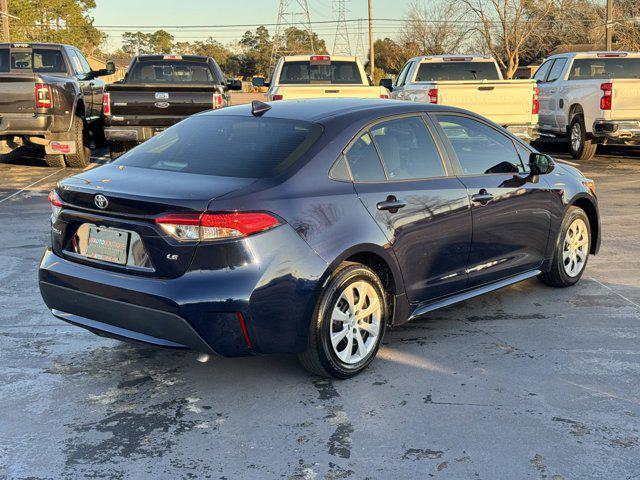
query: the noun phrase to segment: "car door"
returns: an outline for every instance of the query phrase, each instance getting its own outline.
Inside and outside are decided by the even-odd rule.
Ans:
[[[393,89],[391,93],[391,98],[401,100],[405,99],[406,94],[406,90],[405,85],[407,78],[407,76],[413,65],[413,61],[408,61],[404,66],[400,72],[393,86]]]
[[[76,50],[76,54],[81,64],[86,77],[89,82],[89,86],[91,90],[91,113],[87,115],[92,120],[99,118],[102,112],[102,97],[105,84],[103,80],[93,75],[93,72],[89,63],[80,51]]]
[[[78,81],[85,109],[85,118],[91,118],[93,106],[93,87],[91,84],[91,80],[82,64],[77,51],[75,48],[67,48],[67,52],[75,76]]]
[[[469,276],[469,286],[473,287],[537,269],[543,262],[550,231],[551,213],[555,196],[539,177],[528,172],[528,160],[529,150],[500,129],[475,117],[461,114],[433,114],[441,133],[448,143],[447,147],[452,157],[456,158],[459,177],[467,189],[471,205],[473,225],[473,236],[467,269]]]
[[[469,201],[465,187],[446,164],[423,116],[418,114],[387,119],[374,123],[352,143],[345,154],[358,196],[386,236],[401,268],[409,302],[416,304],[429,301],[465,288],[467,283],[466,266],[471,240],[471,218]]]
[[[537,86],[539,89],[538,102],[539,100],[539,125],[544,129],[552,129],[555,124],[553,111],[551,106],[552,96],[552,89],[546,82],[547,77],[556,59],[551,59],[544,62],[537,70],[533,77],[533,78],[537,80]]]
[[[564,89],[562,86],[563,83],[561,77],[568,59],[560,57],[562,58],[556,58],[552,66],[546,79],[545,86],[546,93],[549,105],[549,122],[556,131],[559,127],[558,117],[563,117],[564,95]],[[564,121],[563,123],[562,127],[564,127]]]

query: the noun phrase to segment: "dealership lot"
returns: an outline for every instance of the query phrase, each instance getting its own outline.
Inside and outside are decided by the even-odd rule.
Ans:
[[[610,149],[579,167],[597,183],[604,233],[601,254],[591,259],[584,280],[574,289],[555,290],[533,280],[437,312],[388,333],[379,357],[369,369],[349,381],[320,380],[309,376],[291,356],[277,356],[234,359],[213,358],[207,365],[195,362],[195,353],[166,351],[104,339],[55,319],[46,309],[37,290],[36,267],[49,235],[47,194],[56,181],[78,171],[50,169],[27,152],[0,161],[0,417],[0,478],[145,478],[391,478],[632,479],[640,474],[640,151]],[[562,145],[548,144],[543,149],[566,158]],[[106,161],[106,153],[100,150],[93,164]]]

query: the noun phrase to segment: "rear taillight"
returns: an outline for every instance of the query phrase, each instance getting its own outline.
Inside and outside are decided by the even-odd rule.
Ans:
[[[539,102],[539,95],[540,91],[538,87],[534,88],[532,104],[532,114],[539,114],[540,105]]]
[[[103,101],[102,99],[103,107],[103,113],[106,117],[111,115],[111,108],[110,93],[108,92],[104,92],[103,95]]]
[[[222,94],[216,93],[213,94],[212,105],[213,109],[218,109],[223,107],[223,98]]]
[[[380,98],[383,99],[389,99],[389,95],[387,94],[380,94]]]
[[[438,102],[438,90],[437,88],[433,88],[428,90],[428,94],[429,102],[432,104],[437,104]]]
[[[55,221],[62,208],[63,204],[61,199],[57,193],[53,189],[48,196],[48,200],[50,203],[52,211],[52,215],[51,218],[52,222],[56,222]]]
[[[167,233],[179,241],[199,241],[214,240],[244,237],[270,229],[281,224],[280,220],[271,214],[263,212],[241,212],[215,213],[206,212],[198,213],[169,214],[156,219],[155,222]]]
[[[53,101],[51,89],[49,85],[41,83],[35,83],[35,90],[36,108],[53,108]]]
[[[600,100],[600,110],[612,110],[612,92],[613,84],[608,82],[601,84],[600,88],[603,92],[603,95]]]
[[[276,95],[272,95],[272,101],[283,100],[283,95],[279,94],[274,94]]]

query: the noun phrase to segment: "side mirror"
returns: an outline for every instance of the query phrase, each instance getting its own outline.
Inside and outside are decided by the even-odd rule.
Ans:
[[[555,165],[553,158],[549,156],[544,154],[536,153],[531,153],[529,160],[529,165],[531,174],[536,175],[541,175],[550,173],[554,169]]]
[[[380,80],[379,85],[384,87],[390,91],[394,90],[393,89],[393,84],[392,79],[386,78],[384,78]]]
[[[94,76],[104,76],[113,75],[116,71],[115,63],[113,61],[109,61],[107,62],[106,63],[106,68],[95,71],[93,73]]]
[[[227,82],[227,86],[229,90],[234,90],[238,91],[242,90],[242,81],[237,79],[229,79]]]
[[[255,87],[262,87],[266,86],[265,83],[265,79],[261,77],[253,77],[252,80],[252,85]]]

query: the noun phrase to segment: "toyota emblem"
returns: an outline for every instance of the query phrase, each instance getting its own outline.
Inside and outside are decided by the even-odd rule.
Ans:
[[[107,208],[108,204],[108,200],[104,195],[100,194],[99,194],[94,197],[94,202],[97,207],[101,209],[103,209]]]

